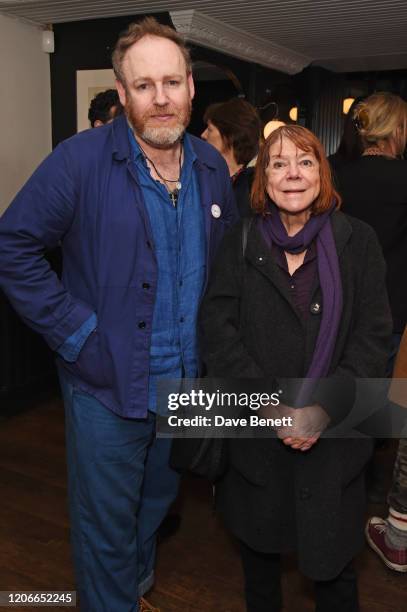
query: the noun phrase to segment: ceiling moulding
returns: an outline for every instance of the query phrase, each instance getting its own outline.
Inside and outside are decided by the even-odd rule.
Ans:
[[[182,10],[178,11],[169,11],[172,21],[177,30],[184,35],[187,41],[225,53],[263,66],[290,74],[294,74],[299,72],[310,63],[311,59],[284,47],[274,44],[266,40],[207,16],[195,10]]]
[[[42,30],[44,24],[42,24],[37,21],[32,20],[28,18],[15,15],[11,13],[7,13],[3,11],[2,12],[2,7],[0,2],[0,15],[1,15],[6,18],[12,19],[39,29],[40,30]]]

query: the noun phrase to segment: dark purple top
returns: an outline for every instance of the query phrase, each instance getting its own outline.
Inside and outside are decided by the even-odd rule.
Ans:
[[[314,240],[307,251],[302,265],[295,271],[293,275],[289,275],[287,260],[283,249],[279,247],[274,243],[272,245],[272,255],[278,266],[281,268],[294,304],[304,322],[310,313],[311,299],[317,276],[317,267],[316,246]]]

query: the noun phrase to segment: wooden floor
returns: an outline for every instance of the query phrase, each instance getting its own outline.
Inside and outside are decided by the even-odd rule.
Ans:
[[[66,507],[66,493],[63,409],[58,398],[32,405],[29,410],[0,422],[0,485],[1,489],[0,518],[0,590],[74,590],[74,585],[69,546],[69,525]],[[202,480],[188,479],[183,482],[179,503],[182,515],[181,528],[176,535],[161,543],[159,547],[156,586],[149,599],[164,612],[244,612],[242,589],[242,577],[237,553],[233,543],[216,519],[211,506],[211,488]],[[362,612],[407,612],[407,574],[399,575],[386,569],[382,562],[367,548],[358,560]],[[286,559],[284,576],[285,611],[290,612],[313,611],[312,586],[297,573],[294,559]],[[383,515],[385,507],[369,509]],[[28,610],[34,608],[21,607],[14,610]]]

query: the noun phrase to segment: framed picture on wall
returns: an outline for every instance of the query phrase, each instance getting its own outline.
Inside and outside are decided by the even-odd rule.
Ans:
[[[77,132],[90,128],[90,124],[88,118],[88,111],[91,101],[96,94],[107,89],[115,88],[115,79],[113,69],[100,69],[98,70],[80,70],[76,71],[77,110]]]

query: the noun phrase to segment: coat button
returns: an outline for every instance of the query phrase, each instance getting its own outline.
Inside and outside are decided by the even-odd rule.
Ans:
[[[310,498],[311,496],[311,492],[309,488],[305,487],[304,487],[300,489],[299,495],[301,500],[306,500]]]
[[[317,302],[315,302],[311,304],[310,308],[310,312],[315,315],[319,315],[321,313],[322,309],[321,304]]]
[[[146,282],[145,282],[143,283],[142,284],[142,288],[145,289],[150,289],[150,284]]]
[[[262,255],[258,255],[260,256],[257,256],[257,263],[260,265],[264,265],[266,262],[266,257]]]
[[[144,329],[146,326],[146,322],[144,321],[142,321],[138,323],[138,328],[140,329]]]

